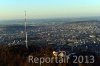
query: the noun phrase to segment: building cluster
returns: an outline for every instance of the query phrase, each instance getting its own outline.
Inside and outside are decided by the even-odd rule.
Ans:
[[[89,46],[94,45],[98,46],[100,43],[100,24],[95,22],[91,23],[92,22],[80,22],[78,23],[67,23],[59,24],[47,25],[33,26],[31,25],[27,26],[27,30],[26,28],[28,35],[28,44],[39,44],[43,45],[41,44],[56,45],[68,45],[73,47],[77,46],[76,47],[80,46],[80,45],[84,47],[84,45],[86,49],[88,45]],[[24,26],[22,25],[18,26],[14,26],[15,25],[11,26],[4,26],[1,28],[0,29],[0,44],[16,45],[25,44],[25,33]],[[98,50],[100,50],[99,48]]]

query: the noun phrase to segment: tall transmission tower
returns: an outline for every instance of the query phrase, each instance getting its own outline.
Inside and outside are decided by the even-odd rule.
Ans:
[[[25,43],[26,47],[27,48],[28,48],[28,44],[27,33],[27,28],[26,17],[26,10],[25,12],[25,41],[26,45]]]

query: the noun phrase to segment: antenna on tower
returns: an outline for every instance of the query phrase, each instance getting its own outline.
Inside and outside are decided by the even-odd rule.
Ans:
[[[25,38],[26,48],[28,48],[28,44],[27,35],[27,28],[26,17],[26,10],[25,13]]]

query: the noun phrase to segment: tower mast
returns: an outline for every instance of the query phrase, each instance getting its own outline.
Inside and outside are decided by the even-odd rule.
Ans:
[[[28,44],[27,35],[27,28],[26,17],[26,10],[25,12],[25,44],[26,42],[25,46],[26,44],[26,48],[28,48]]]

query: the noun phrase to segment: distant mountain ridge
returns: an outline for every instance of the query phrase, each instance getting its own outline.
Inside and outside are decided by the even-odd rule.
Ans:
[[[89,21],[94,22],[100,22],[100,17],[80,17],[74,18],[76,17],[68,18],[64,18],[66,17],[62,18],[52,18],[38,19],[27,19],[27,24],[31,25],[29,24],[38,25],[47,24],[51,24],[60,23],[58,24],[63,23],[76,22],[89,22],[87,21],[91,22]],[[23,25],[25,20],[23,19],[16,19],[14,20],[0,20],[0,25],[14,25],[12,24],[17,25]]]

